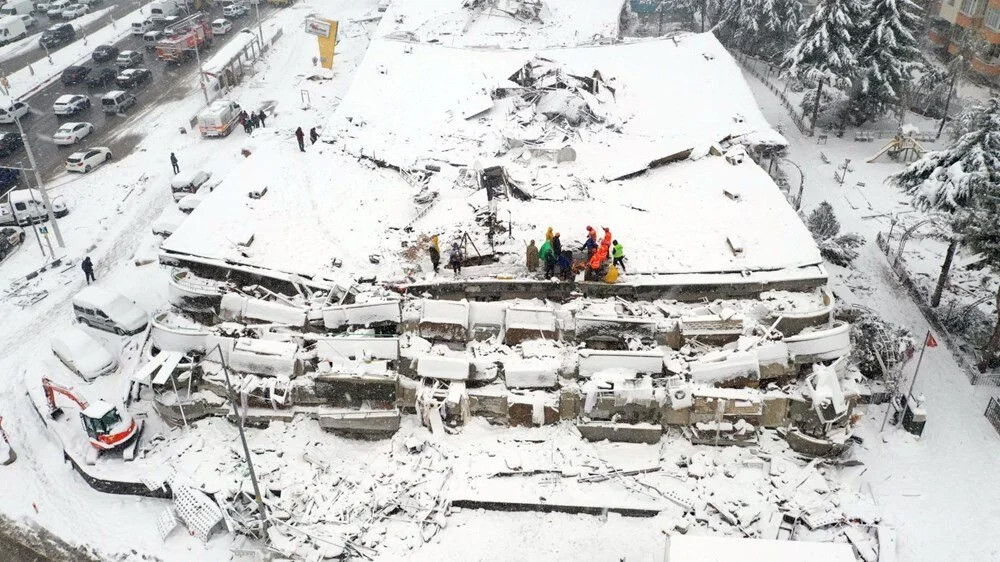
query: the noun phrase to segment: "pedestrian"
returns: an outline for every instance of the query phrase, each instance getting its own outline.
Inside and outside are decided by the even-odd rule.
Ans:
[[[244,110],[240,112],[239,117],[239,122],[241,126],[243,126],[246,130],[246,125],[248,117],[248,116],[245,110]]]
[[[547,279],[552,277],[554,273],[554,270],[557,260],[553,252],[551,240],[546,240],[541,247],[539,251],[539,257],[545,266],[545,278]]]
[[[258,113],[251,112],[250,117],[250,122],[253,129],[259,128],[260,124],[259,118],[257,114]]]
[[[436,245],[437,244],[432,243],[428,248],[429,253],[434,272],[437,273],[439,272],[440,252]]]
[[[449,264],[453,270],[456,277],[461,273],[462,259],[462,253],[457,243],[452,243]]]
[[[247,119],[243,122],[244,132],[248,134],[252,133],[252,122],[248,119]]]
[[[170,153],[170,161],[173,169],[173,173],[177,174],[181,171],[180,170],[177,157],[174,153]]]
[[[310,138],[311,144],[315,144],[319,137],[315,127],[312,127],[309,132],[309,136]]]
[[[624,257],[623,246],[615,239],[612,244],[612,249],[613,265],[619,267],[623,273],[627,273],[624,264]]]
[[[535,272],[539,265],[539,251],[536,245],[535,240],[531,240],[526,251],[526,267],[529,272]]]
[[[305,152],[304,147],[304,133],[301,127],[298,127],[295,132],[295,136],[299,145],[300,151]]]
[[[258,113],[258,119],[261,127],[265,127],[266,116],[263,110],[261,108]]]
[[[81,267],[85,274],[86,281],[88,285],[92,282],[96,282],[93,269],[93,264],[90,257],[86,256],[81,265]]]

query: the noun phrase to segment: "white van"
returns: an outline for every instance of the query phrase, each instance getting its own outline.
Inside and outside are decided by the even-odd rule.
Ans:
[[[33,222],[38,223],[48,221],[48,212],[44,205],[41,192],[36,189],[16,189],[9,192],[0,203],[0,224],[6,225],[11,224],[22,226],[28,226]],[[56,217],[64,217],[69,211],[65,204],[59,199],[51,200],[53,212]]]
[[[78,320],[94,328],[115,333],[121,335],[131,335],[136,334],[144,330],[148,322],[148,315],[133,302],[118,293],[93,285],[79,292],[73,299],[74,314]]]
[[[155,27],[153,22],[149,18],[139,22],[132,22],[131,33],[133,35],[143,35],[147,32],[152,30]]]
[[[27,37],[27,32],[23,21],[19,16],[9,15],[0,18],[0,45],[4,45]]]
[[[34,15],[35,9],[32,0],[9,0],[0,10],[0,16],[9,16]]]
[[[152,50],[156,48],[156,44],[166,36],[162,31],[154,30],[155,31],[150,31],[143,34],[142,39],[146,50]]]
[[[169,16],[176,16],[180,11],[175,1],[171,0],[159,0],[150,4],[150,19],[155,22],[160,22]]]

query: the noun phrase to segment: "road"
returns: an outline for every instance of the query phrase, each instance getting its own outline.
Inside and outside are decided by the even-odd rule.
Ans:
[[[122,134],[122,129],[131,125],[133,130],[141,130],[136,126],[147,110],[165,102],[201,93],[187,86],[186,81],[198,70],[194,60],[179,64],[167,64],[156,59],[154,51],[146,51],[140,35],[129,35],[115,45],[122,50],[134,50],[144,53],[145,61],[139,66],[151,69],[153,76],[151,80],[131,91],[139,101],[125,116],[105,115],[101,108],[100,99],[104,92],[119,88],[114,85],[91,91],[83,84],[65,86],[57,80],[27,100],[33,111],[20,121],[30,143],[39,169],[46,182],[61,172],[66,159],[72,152],[91,146],[109,146],[115,158],[128,154],[141,140],[141,134]],[[95,132],[75,145],[62,148],[52,143],[51,138],[60,125],[67,122],[89,122],[95,126]],[[52,103],[63,94],[89,95],[92,104],[91,108],[71,117],[58,117],[52,113]],[[252,13],[235,21],[233,31],[223,36],[217,36],[212,47],[202,54],[203,59],[209,57],[237,34],[237,30],[257,20]],[[0,167],[31,168],[25,151],[0,159]],[[94,71],[101,68],[114,67],[114,61],[87,65]],[[274,8],[267,6],[260,6],[261,19],[266,18]],[[216,7],[208,13],[210,20],[221,16],[221,7]],[[18,131],[16,125],[0,125],[0,132]],[[34,186],[34,178],[29,181]]]
[[[35,27],[29,30],[31,41],[32,49],[21,53],[11,59],[3,61],[3,68],[8,73],[25,67],[29,64],[33,64],[44,56],[45,52],[38,44],[40,33],[56,23],[65,23],[67,20],[52,19],[41,13],[35,13],[37,23]],[[135,0],[106,0],[103,4],[94,7],[93,11],[102,10],[109,7],[113,7],[112,11],[106,16],[83,27],[82,31],[77,28],[77,36],[82,38],[84,34],[89,34],[109,24],[109,18],[118,19],[138,8],[141,2]],[[48,63],[42,62],[43,67]]]

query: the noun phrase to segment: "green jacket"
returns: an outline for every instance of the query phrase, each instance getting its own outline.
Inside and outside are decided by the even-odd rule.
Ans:
[[[624,254],[623,250],[623,246],[620,244],[615,244],[613,247],[612,254],[613,258],[622,258]]]
[[[543,262],[548,261],[551,259],[555,259],[551,242],[547,240],[541,247],[539,251],[539,257]]]

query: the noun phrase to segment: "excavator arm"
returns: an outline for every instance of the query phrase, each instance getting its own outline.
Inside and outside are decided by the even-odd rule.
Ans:
[[[88,404],[86,400],[78,396],[70,389],[54,383],[46,377],[42,377],[42,383],[49,409],[50,416],[55,419],[61,414],[61,410],[56,403],[56,394],[59,394],[69,399],[82,411],[86,409]]]

